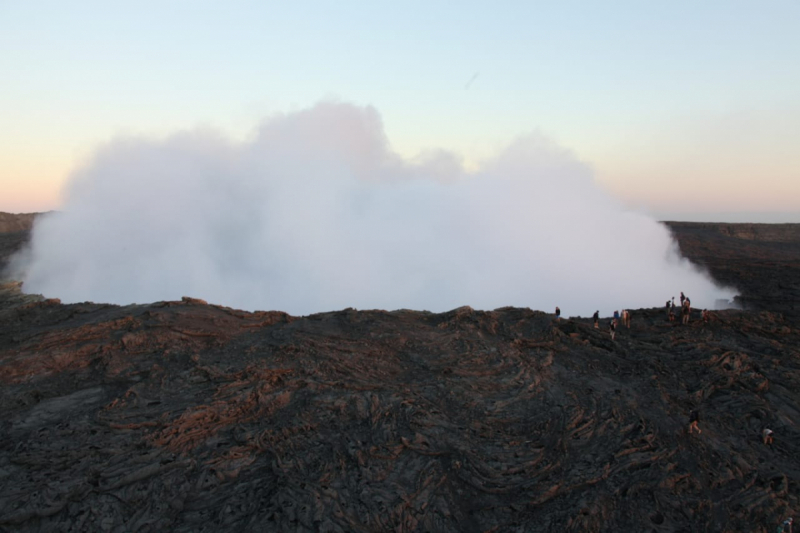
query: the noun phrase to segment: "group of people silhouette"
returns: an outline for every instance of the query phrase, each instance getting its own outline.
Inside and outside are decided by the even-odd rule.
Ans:
[[[631,314],[629,310],[623,309],[622,311],[614,310],[613,317],[609,321],[609,332],[612,340],[615,340],[616,331],[620,321],[627,328],[631,328]],[[691,313],[691,299],[682,292],[680,292],[680,310],[681,322],[684,326],[689,324]],[[669,322],[674,322],[676,318],[676,309],[675,296],[666,302],[666,306]],[[594,328],[600,329],[600,322],[599,309],[592,316]],[[701,315],[703,322],[706,323],[710,320],[710,313],[705,309],[703,309]],[[556,321],[560,321],[561,311],[557,305],[555,311],[555,317]]]
[[[688,326],[691,314],[691,300],[681,292],[680,295],[680,309],[681,323]],[[675,297],[673,297],[665,303],[669,321],[674,322],[676,318],[676,310]],[[707,309],[703,309],[701,315],[703,322],[708,323],[710,316]]]

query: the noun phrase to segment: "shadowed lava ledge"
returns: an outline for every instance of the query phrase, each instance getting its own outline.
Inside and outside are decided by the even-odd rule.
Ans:
[[[634,310],[632,329],[619,328],[616,343],[585,319],[554,321],[551,315],[513,307],[482,313],[465,307],[439,314],[411,311],[341,311],[296,318],[279,312],[243,312],[191,299],[123,307],[90,303],[66,305],[19,294],[19,283],[4,284],[0,296],[0,529],[35,531],[555,531],[773,531],[780,520],[800,510],[800,401],[800,327],[779,312],[719,311],[707,325],[694,313],[690,326],[670,325],[662,308]],[[688,411],[699,407],[701,435],[686,433]],[[776,431],[773,446],[763,444],[759,435],[766,426]]]

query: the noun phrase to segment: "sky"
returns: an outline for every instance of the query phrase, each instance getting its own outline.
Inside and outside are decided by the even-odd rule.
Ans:
[[[0,211],[23,212],[57,209],[63,205],[65,184],[102,147],[120,136],[164,140],[177,132],[208,128],[238,142],[253,139],[263,121],[325,102],[341,102],[375,109],[392,150],[409,161],[433,149],[459,153],[468,169],[478,170],[521,135],[540,134],[570,151],[590,170],[595,181],[629,209],[663,219],[800,223],[800,2],[411,2],[78,1],[0,0]]]

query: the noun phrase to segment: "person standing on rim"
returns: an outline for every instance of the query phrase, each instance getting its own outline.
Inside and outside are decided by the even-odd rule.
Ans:
[[[596,310],[594,314],[593,315],[594,327],[595,329],[599,329],[599,310]]]
[[[555,316],[557,321],[560,321],[560,316],[561,312],[559,307],[557,306],[556,305],[555,312]]]

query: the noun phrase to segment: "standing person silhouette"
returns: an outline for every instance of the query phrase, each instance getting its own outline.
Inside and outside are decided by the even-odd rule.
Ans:
[[[700,417],[697,409],[690,411],[689,418],[689,434],[693,433],[693,430],[697,430],[698,434],[702,433],[698,425]]]

